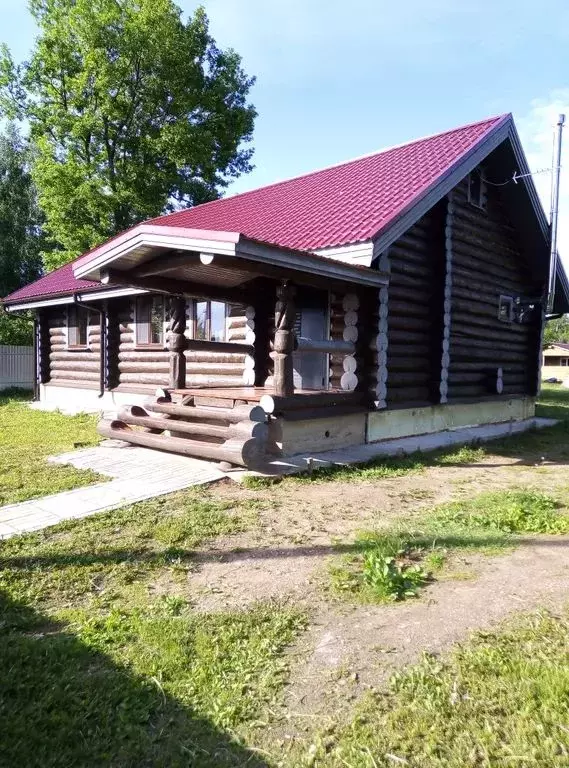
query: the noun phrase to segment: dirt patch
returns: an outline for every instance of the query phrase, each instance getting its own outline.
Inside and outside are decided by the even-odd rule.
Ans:
[[[303,639],[303,648],[296,649],[292,676],[285,708],[294,721],[294,712],[301,718],[308,713],[325,719],[332,711],[335,717],[364,690],[381,686],[395,669],[418,660],[422,652],[439,653],[467,636],[474,629],[489,629],[510,613],[540,607],[557,609],[569,599],[569,537],[541,537],[523,540],[519,549],[505,556],[486,558],[478,555],[465,558],[465,565],[476,568],[477,577],[473,580],[438,582],[428,588],[421,599],[393,605],[356,607],[351,610],[329,606],[315,615],[310,630]]]

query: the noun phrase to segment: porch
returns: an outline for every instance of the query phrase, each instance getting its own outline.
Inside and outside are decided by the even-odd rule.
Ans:
[[[75,276],[99,279],[104,286],[132,288],[166,296],[168,309],[168,385],[141,405],[120,408],[117,419],[101,422],[98,429],[103,435],[154,448],[251,467],[261,466],[269,456],[294,452],[294,441],[286,424],[296,422],[309,432],[313,423],[317,433],[331,437],[331,429],[320,429],[326,420],[347,421],[349,436],[330,441],[330,449],[365,441],[365,412],[376,405],[381,407],[385,389],[386,307],[386,276],[376,270],[335,261],[310,253],[292,251],[248,240],[235,233],[201,232],[176,229],[172,232],[143,225],[100,248],[77,263]],[[244,308],[245,332],[242,341],[214,341],[187,337],[187,298],[234,303]],[[244,356],[243,386],[235,386],[235,377],[228,377],[226,386],[210,386],[205,375],[202,387],[187,387],[187,360],[236,353]]]

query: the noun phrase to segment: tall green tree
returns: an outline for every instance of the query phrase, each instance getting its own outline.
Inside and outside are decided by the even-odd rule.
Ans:
[[[564,343],[569,343],[569,315],[564,315],[560,318],[547,321],[544,330],[544,344],[559,342]]]
[[[39,277],[42,270],[41,249],[41,215],[37,200],[37,194],[29,170],[30,155],[27,143],[22,139],[14,125],[10,124],[0,136],[0,298]],[[33,322],[29,315],[8,316],[0,306],[0,344],[31,344],[33,339]]]
[[[30,173],[30,153],[26,142],[22,139],[14,125],[9,124],[4,134],[0,134],[0,297],[4,296],[39,277],[42,269],[40,250],[41,240],[41,214],[38,204],[36,191]]]
[[[231,50],[220,50],[209,32],[207,15],[201,7],[185,22],[173,0],[29,0],[29,8],[40,30],[29,60],[16,66],[5,44],[0,55],[0,106],[9,116],[26,120],[37,152],[32,172],[46,219],[46,231],[58,248],[45,257],[46,267],[54,268],[137,222],[170,210],[215,199],[232,178],[250,170],[252,150],[246,146],[251,139],[256,112],[247,99],[254,80],[243,71],[239,55]]]

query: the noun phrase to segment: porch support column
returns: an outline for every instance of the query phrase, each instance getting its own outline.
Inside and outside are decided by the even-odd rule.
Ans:
[[[285,281],[282,285],[277,287],[277,299],[275,309],[274,366],[274,395],[286,397],[294,394],[293,365],[294,335],[294,327],[296,310],[294,302],[295,288]]]
[[[270,361],[270,351],[271,329],[273,318],[273,303],[271,299],[274,284],[267,281],[264,288],[260,289],[254,303],[255,310],[254,373],[255,374],[254,385],[260,387],[264,385],[269,374]]]
[[[186,378],[186,359],[184,353],[187,342],[184,332],[186,329],[186,299],[178,297],[173,297],[170,301],[169,323],[168,334],[168,348],[170,353],[169,368],[169,386],[174,389],[181,389],[185,388]]]

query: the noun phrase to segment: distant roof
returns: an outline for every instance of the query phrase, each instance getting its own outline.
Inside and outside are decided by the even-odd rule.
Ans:
[[[398,217],[426,195],[437,183],[454,169],[498,127],[511,120],[511,115],[501,115],[385,150],[288,180],[149,220],[147,224],[195,229],[233,231],[255,240],[282,247],[308,251],[355,244],[371,240],[388,228]],[[9,304],[100,287],[99,283],[74,278],[70,264],[7,296],[5,302]]]
[[[569,351],[569,343],[565,343],[551,342],[546,345],[546,348],[557,347],[555,348],[560,348],[564,350]]]

